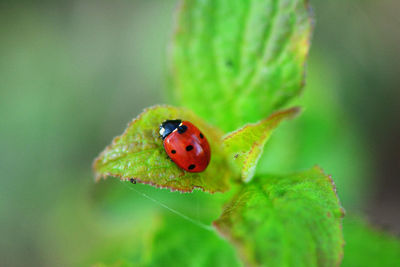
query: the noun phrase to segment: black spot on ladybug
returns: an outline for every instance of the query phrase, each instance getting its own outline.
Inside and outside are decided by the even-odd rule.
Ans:
[[[188,145],[186,148],[186,151],[190,151],[194,148],[193,147],[192,145]]]
[[[202,138],[203,140],[204,136],[201,132],[199,136],[201,137],[199,138]]]
[[[178,127],[178,133],[181,134],[185,132],[186,132],[187,128],[187,126],[186,125],[182,125]]]
[[[193,164],[192,164],[187,168],[190,170],[194,169],[196,166]]]
[[[130,181],[132,184],[136,184],[136,180],[132,178],[131,177]]]
[[[174,154],[176,153],[176,150],[172,150],[171,153]]]

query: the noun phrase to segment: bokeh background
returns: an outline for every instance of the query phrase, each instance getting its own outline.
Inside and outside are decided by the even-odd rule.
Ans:
[[[144,108],[157,103],[168,103],[167,89],[166,50],[171,31],[176,0],[91,1],[87,0],[55,1],[8,1],[0,0],[0,255],[0,266],[78,266],[130,247],[130,258],[149,258],[153,255],[139,252],[147,245],[151,247],[151,232],[143,237],[143,229],[155,229],[166,222],[160,218],[164,214],[176,221],[176,216],[114,178],[94,185],[91,167],[94,157]],[[316,25],[308,68],[308,82],[301,98],[293,103],[304,105],[305,109],[302,116],[280,128],[272,138],[259,165],[259,172],[281,173],[309,168],[318,163],[334,177],[343,204],[348,212],[365,216],[373,223],[396,234],[400,233],[400,36],[400,2],[396,0],[345,0],[333,1],[313,0]],[[218,215],[219,209],[211,205],[219,196],[206,196],[200,192],[190,195],[155,190],[148,186],[138,185],[137,189],[183,213],[207,223]],[[161,238],[167,238],[180,245],[179,233],[172,238],[166,233]],[[189,223],[180,222],[187,228],[196,227]]]

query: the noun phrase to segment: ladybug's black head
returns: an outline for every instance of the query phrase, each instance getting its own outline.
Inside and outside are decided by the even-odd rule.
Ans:
[[[178,128],[182,121],[177,119],[178,120],[167,120],[163,122],[160,126],[160,132],[159,130],[160,136],[161,136],[163,140],[171,133],[176,129]]]

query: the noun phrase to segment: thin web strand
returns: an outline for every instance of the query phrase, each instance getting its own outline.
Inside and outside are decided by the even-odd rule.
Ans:
[[[127,185],[129,189],[134,191],[140,195],[170,211],[171,212],[196,225],[206,230],[213,232],[215,231],[213,227],[209,225],[207,225],[199,221],[197,221],[189,217],[174,209],[169,207],[165,204],[153,198],[142,192],[141,192],[133,187]]]

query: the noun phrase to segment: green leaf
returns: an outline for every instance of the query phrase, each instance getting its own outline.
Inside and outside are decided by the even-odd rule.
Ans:
[[[170,66],[175,99],[182,105],[189,107],[205,119],[227,131],[231,131],[248,122],[256,122],[266,117],[299,94],[304,84],[305,61],[309,49],[312,24],[307,0],[207,0],[201,1],[183,0],[178,11],[176,26],[170,53]]]
[[[224,266],[229,267],[240,266],[239,261],[231,244],[221,238],[214,232],[205,230],[197,226],[192,223],[175,216],[171,217],[166,216],[165,220],[157,233],[153,235],[152,243],[153,245],[147,253],[151,255],[143,265],[144,266],[216,266],[220,267]]]
[[[224,139],[224,146],[228,154],[241,169],[242,180],[247,182],[251,180],[254,175],[257,163],[264,149],[265,144],[271,135],[274,129],[285,119],[291,118],[299,113],[299,108],[292,108],[287,110],[276,112],[266,119],[254,124],[249,124],[240,129],[228,134]]]
[[[400,262],[400,240],[391,235],[371,226],[367,222],[360,218],[352,216],[345,218],[343,223],[344,235],[346,242],[343,262],[341,266],[346,267],[370,267],[393,266],[397,266]]]
[[[168,188],[185,192],[192,191],[195,187],[210,193],[219,192],[223,192],[229,189],[229,180],[235,175],[231,166],[222,148],[222,134],[219,130],[208,125],[189,110],[167,106],[156,106],[146,110],[130,123],[124,133],[113,140],[112,144],[107,147],[94,162],[94,169],[98,180],[100,177],[113,176],[118,177],[124,180],[136,179],[136,182],[150,184],[154,186]],[[210,144],[212,154],[210,163],[206,170],[200,173],[189,173],[179,168],[168,157],[164,149],[162,140],[159,136],[159,126],[163,121],[168,119],[179,119],[191,121],[202,131],[207,138]]]
[[[105,243],[106,249],[98,252],[98,261],[103,263],[94,266],[144,266],[148,267],[171,266],[199,267],[204,266],[232,267],[241,266],[234,249],[233,246],[216,234],[216,232],[203,229],[190,222],[176,216],[169,216],[160,214],[157,221],[149,224],[153,224],[152,229],[144,229],[142,232],[143,237],[130,238],[124,245],[116,244],[113,247]],[[116,263],[112,265],[109,263]]]
[[[220,218],[214,224],[220,232],[224,236],[234,243],[243,261],[250,266],[337,266],[341,260],[343,243],[341,224],[344,213],[337,198],[334,185],[331,177],[324,174],[320,168],[315,167],[311,170],[287,176],[275,176],[257,177],[237,194],[225,208]]]

